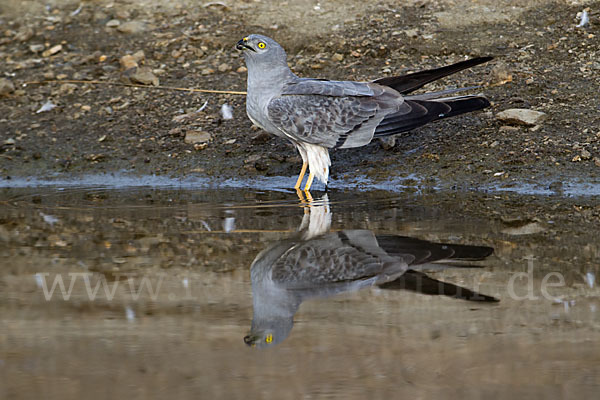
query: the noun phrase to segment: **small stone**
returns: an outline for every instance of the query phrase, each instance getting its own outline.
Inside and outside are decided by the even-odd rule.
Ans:
[[[69,76],[65,74],[58,74],[56,77],[57,80],[63,80],[67,78]]]
[[[148,29],[145,23],[140,21],[129,21],[119,25],[117,29],[119,32],[127,34],[134,34],[143,32],[147,30]]]
[[[211,137],[210,133],[201,131],[187,131],[184,139],[185,143],[191,144],[200,143],[205,143],[210,141]]]
[[[119,59],[119,60],[121,67],[122,65],[123,70],[129,70],[127,69],[138,67],[138,64],[134,56],[128,54],[123,56]]]
[[[245,164],[253,164],[255,163],[263,157],[259,154],[253,154],[246,158],[244,161]]]
[[[3,143],[5,145],[14,145],[16,143],[15,139],[11,138],[6,139]]]
[[[230,139],[226,141],[222,144],[228,145],[231,145],[235,143],[236,141],[236,139]]]
[[[598,157],[594,157],[594,164],[598,167],[600,167],[600,158]]]
[[[332,55],[332,60],[339,62],[343,61],[344,57],[342,54],[338,53],[334,53],[333,57]]]
[[[45,46],[42,44],[33,44],[29,46],[29,50],[33,53],[38,53],[44,50]]]
[[[214,69],[210,68],[206,68],[201,71],[202,76],[203,75],[209,75],[214,73],[215,72]]]
[[[232,69],[231,66],[225,63],[223,63],[218,66],[218,71],[222,72],[226,72],[231,70]]]
[[[43,77],[48,80],[51,80],[55,78],[55,76],[54,72],[50,71],[43,73]]]
[[[194,144],[194,149],[198,151],[201,150],[205,149],[208,145],[208,143],[198,143]]]
[[[507,83],[512,82],[513,78],[512,75],[506,63],[500,62],[492,69],[491,73],[492,79],[492,83],[498,85],[502,85]]]
[[[396,142],[396,138],[393,136],[386,136],[388,137],[383,137],[379,138],[380,143],[383,149],[385,150],[389,150],[393,148],[395,146]]]
[[[79,87],[75,84],[70,83],[66,83],[61,85],[58,91],[59,95],[68,95],[73,93]]]
[[[159,78],[154,75],[149,67],[144,66],[135,68],[133,73],[128,76],[132,81],[146,85],[150,85],[157,86],[159,85]]]
[[[0,78],[0,96],[5,96],[15,91],[15,87],[13,83],[9,80],[5,78]]]
[[[44,57],[48,57],[56,54],[62,50],[62,45],[60,44],[52,47],[43,52],[42,55]]]
[[[107,27],[114,28],[120,26],[121,22],[117,19],[110,19],[106,24]]]
[[[411,38],[417,38],[418,36],[418,29],[415,28],[413,29],[404,30],[403,33],[407,36]]]
[[[91,106],[87,105],[82,105],[81,108],[82,111],[89,111],[91,110]]]
[[[539,233],[543,232],[547,229],[543,225],[538,222],[526,222],[522,224],[514,224],[517,226],[511,226],[506,228],[502,230],[502,233],[510,235],[527,235]]]
[[[32,38],[34,35],[34,31],[29,27],[28,27],[21,31],[15,36],[15,40],[19,42],[25,42]]]
[[[261,132],[252,138],[252,142],[259,144],[260,143],[265,143],[271,140],[272,136],[272,135],[268,133],[263,131],[264,132]]]
[[[518,109],[508,109],[497,114],[496,117],[498,120],[509,123],[518,125],[533,126],[538,125],[546,116],[546,114],[542,112],[526,109]]]
[[[236,71],[238,73],[242,73],[247,72],[247,68],[243,66],[239,67]]]
[[[145,60],[145,54],[143,50],[138,50],[140,51],[135,52],[132,57],[138,63],[140,63]]]
[[[588,151],[584,149],[583,149],[581,153],[581,157],[583,160],[587,160],[591,158],[591,153]]]

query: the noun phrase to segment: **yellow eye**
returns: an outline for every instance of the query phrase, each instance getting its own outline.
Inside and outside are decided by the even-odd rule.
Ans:
[[[260,49],[264,49],[266,46],[267,45],[263,42],[259,42],[258,45],[258,46]]]
[[[272,334],[268,334],[265,339],[266,344],[267,343],[271,343],[273,341],[273,337]],[[260,44],[263,44],[263,48],[264,47],[264,43],[260,43],[259,46],[260,48]]]

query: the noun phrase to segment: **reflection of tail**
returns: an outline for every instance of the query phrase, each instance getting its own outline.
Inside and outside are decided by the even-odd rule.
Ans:
[[[458,286],[450,283],[439,281],[428,276],[421,272],[410,270],[392,282],[385,283],[379,286],[381,289],[394,290],[408,290],[429,295],[441,295],[471,301],[494,302],[500,302],[497,298],[475,292],[469,289]]]
[[[379,246],[391,256],[411,254],[416,258],[409,264],[413,266],[444,260],[464,260],[472,261],[484,259],[493,253],[493,248],[485,246],[479,246],[448,244],[433,243],[423,240],[407,237],[391,235],[377,235],[376,238]]]

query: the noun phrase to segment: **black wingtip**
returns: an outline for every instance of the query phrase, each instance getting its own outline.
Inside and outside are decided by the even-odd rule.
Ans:
[[[481,64],[491,61],[495,57],[489,56],[482,56],[463,61],[443,67],[418,72],[401,76],[382,78],[374,81],[375,83],[393,88],[402,94],[407,94],[420,88],[427,84],[444,77],[472,67]]]

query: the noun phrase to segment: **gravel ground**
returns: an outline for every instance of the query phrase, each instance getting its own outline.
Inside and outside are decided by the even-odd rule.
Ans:
[[[190,88],[245,91],[246,70],[234,44],[247,33],[262,33],[274,37],[288,50],[290,65],[298,75],[338,79],[368,80],[440,66],[479,55],[495,55],[494,61],[430,85],[428,89],[480,85],[493,104],[491,109],[434,123],[385,143],[377,141],[360,149],[333,151],[333,181],[369,178],[381,182],[414,175],[424,184],[471,189],[496,185],[507,187],[531,183],[560,190],[566,182],[597,183],[600,170],[600,112],[597,100],[600,80],[599,2],[501,1],[410,1],[402,4],[385,0],[373,2],[333,1],[322,4],[313,1],[283,2],[252,1],[203,3],[181,0],[70,2],[7,1],[0,5],[0,95],[0,171],[2,178],[76,176],[109,172],[225,178],[234,177],[290,176],[291,187],[302,162],[292,146],[253,127],[245,114],[243,95],[181,91],[172,88]],[[500,120],[496,114],[511,107],[544,112],[546,118],[531,127]],[[233,106],[233,119],[223,119],[222,104]],[[582,10],[588,11],[589,25],[578,27]]]

